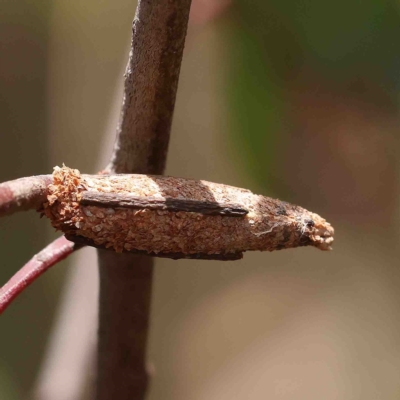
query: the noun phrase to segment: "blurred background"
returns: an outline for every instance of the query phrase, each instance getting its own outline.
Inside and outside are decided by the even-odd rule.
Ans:
[[[156,260],[148,363],[153,375],[148,400],[316,399],[400,399],[400,363],[399,178],[400,6],[397,1],[243,0],[194,0],[183,62],[168,159],[167,174],[222,182],[295,203],[324,216],[337,229],[333,252],[327,253],[308,248],[271,253],[247,253],[241,262],[217,262]],[[44,0],[40,2],[1,0],[0,23],[0,181],[49,172],[61,163],[91,174],[106,164],[111,152],[121,99],[121,90],[136,2],[126,0],[80,1]],[[97,285],[95,251],[87,248],[51,270],[23,293],[0,319],[0,398],[7,400],[33,399],[89,400],[93,382]],[[5,282],[17,269],[56,235],[46,222],[32,212],[0,219],[1,282]]]

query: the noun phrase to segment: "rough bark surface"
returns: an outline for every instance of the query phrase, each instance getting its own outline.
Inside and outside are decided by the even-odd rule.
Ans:
[[[107,170],[114,173],[142,173],[161,174],[164,170],[166,162],[170,130],[171,126],[179,75],[190,8],[191,0],[140,0],[138,6],[133,24],[131,49],[125,76],[125,88],[122,109],[113,156]]]
[[[191,2],[191,0],[139,0],[133,25],[131,49],[125,76],[124,96],[121,115],[113,155],[107,169],[108,173],[143,173],[162,174],[165,168],[171,124]],[[153,264],[152,257],[127,254],[117,254],[99,250],[98,255],[99,259],[100,287],[97,400],[113,400],[117,395],[119,400],[138,400],[144,398],[148,380],[145,368],[145,352],[147,345]],[[135,384],[129,383],[132,378]]]
[[[104,250],[98,251],[100,273],[99,334],[98,374],[97,399],[102,400],[116,399],[120,400],[131,399],[144,399],[148,383],[148,376],[145,368],[152,281],[153,270],[152,265],[153,261],[151,257],[117,253]]]

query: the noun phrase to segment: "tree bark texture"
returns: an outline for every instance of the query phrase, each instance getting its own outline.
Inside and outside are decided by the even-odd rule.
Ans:
[[[177,88],[190,8],[191,0],[140,0],[133,25],[131,48],[129,59],[125,74],[125,83],[123,103],[114,151],[108,169],[114,173],[130,173],[163,174],[166,162],[168,145]]]
[[[153,259],[148,256],[133,256],[129,254],[119,254],[105,250],[99,250],[100,286],[99,344],[98,365],[98,386],[97,399],[101,400],[118,399],[143,399],[146,393],[148,378],[145,365],[151,296],[151,292],[153,269]]]
[[[113,155],[106,171],[110,173],[133,173],[162,174],[165,167],[171,126],[181,62],[189,15],[191,0],[139,0],[133,26],[131,48],[125,76],[125,84],[122,108]],[[143,399],[146,392],[148,379],[145,366],[150,307],[153,258],[149,256],[126,254],[120,254],[99,250],[100,298],[97,386],[97,400],[128,400]]]

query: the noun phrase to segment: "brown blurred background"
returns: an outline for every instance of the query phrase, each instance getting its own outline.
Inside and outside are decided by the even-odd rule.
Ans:
[[[400,399],[399,184],[399,134],[400,7],[397,1],[237,0],[194,0],[180,81],[168,161],[168,174],[209,180],[238,186],[299,204],[327,218],[337,230],[334,251],[327,253],[307,248],[271,253],[249,253],[239,262],[217,262],[157,260],[153,296],[149,360],[153,376],[148,398],[152,400],[298,399]],[[120,100],[121,85],[136,4],[127,0],[94,2],[48,0],[39,2],[2,0],[0,22],[0,181],[51,171],[54,165],[64,164],[91,173],[104,165],[111,151]],[[94,251],[86,250],[48,272],[23,294],[0,319],[0,398],[8,400],[39,398],[78,400],[90,399],[97,291]],[[34,212],[0,219],[1,283],[56,235]],[[58,375],[51,379],[60,392],[50,396],[43,379],[57,369]],[[71,391],[74,370],[80,371],[82,390]]]

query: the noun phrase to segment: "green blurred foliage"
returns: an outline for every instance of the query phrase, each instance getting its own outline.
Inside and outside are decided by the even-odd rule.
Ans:
[[[307,71],[310,80],[313,76],[324,77],[332,86],[342,84],[350,86],[358,83],[378,85],[396,104],[399,80],[400,54],[397,43],[400,32],[399,6],[397,2],[370,0],[361,2],[356,0],[331,2],[314,0],[292,1],[270,0],[235,0],[227,33],[230,40],[228,55],[230,68],[227,79],[228,101],[232,109],[230,133],[241,161],[240,168],[245,168],[247,173],[254,178],[259,186],[280,192],[284,189],[279,178],[279,159],[282,147],[288,139],[286,129],[291,123],[287,120],[286,95],[289,86],[302,72]]]
[[[237,147],[239,154],[238,158],[241,162],[238,168],[254,179],[254,183],[271,189],[271,182],[274,174],[265,172],[271,171],[276,162],[277,148],[282,131],[283,111],[283,94],[275,72],[265,56],[262,43],[259,36],[248,27],[241,27],[241,29],[234,29],[230,32],[232,45],[229,51],[231,57],[229,82],[227,86],[228,90],[229,108],[234,111],[230,114],[231,122],[229,143],[231,140]]]
[[[372,0],[362,1],[338,1],[334,2],[309,0],[300,2],[274,1],[274,6],[287,18],[293,29],[299,44],[303,50],[306,61],[314,64],[315,68],[326,73],[331,77],[343,78],[353,74],[368,74],[371,79],[375,76],[379,79],[384,78],[388,72],[394,72],[394,67],[399,65],[399,54],[395,39],[400,34],[400,22],[397,2]]]

